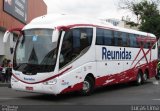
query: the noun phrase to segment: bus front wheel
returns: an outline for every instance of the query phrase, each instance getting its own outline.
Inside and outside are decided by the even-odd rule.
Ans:
[[[83,87],[81,92],[82,94],[83,95],[88,96],[93,92],[94,88],[94,81],[92,77],[88,76],[87,76],[84,81],[83,83]]]

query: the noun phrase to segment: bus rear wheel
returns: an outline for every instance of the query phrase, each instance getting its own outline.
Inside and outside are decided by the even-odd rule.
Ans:
[[[160,77],[157,75],[155,76],[156,80],[160,80]]]
[[[91,95],[92,91],[93,93],[94,87],[94,81],[92,77],[88,76],[87,76],[84,81],[83,83],[83,87],[81,93],[83,94],[81,95],[87,96]]]
[[[136,82],[135,80],[136,85],[141,85],[142,83],[142,75],[140,71],[137,75],[137,77]]]
[[[148,73],[146,72],[143,74],[142,83],[145,83],[147,81],[148,77]]]

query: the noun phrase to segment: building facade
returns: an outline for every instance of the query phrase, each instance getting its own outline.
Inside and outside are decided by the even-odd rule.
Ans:
[[[43,0],[0,0],[0,65],[1,65],[4,58],[6,58],[12,60],[12,56],[14,56],[10,54],[10,43],[8,42],[4,44],[3,41],[3,36],[6,30],[9,29],[22,27],[28,23],[34,18],[39,16],[47,14],[47,7]]]
[[[107,19],[104,21],[111,23],[112,25],[124,28],[136,30],[140,30],[137,28],[140,26],[132,26],[132,27],[126,23],[131,22],[130,20],[131,19],[127,17],[126,19],[123,18],[122,20],[114,19],[115,18],[111,19]]]
[[[106,19],[106,22],[108,22],[114,25],[114,26],[118,26],[119,25],[121,21],[117,19]]]

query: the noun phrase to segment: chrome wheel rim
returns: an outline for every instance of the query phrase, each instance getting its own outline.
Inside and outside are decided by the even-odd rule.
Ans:
[[[90,87],[90,85],[88,81],[84,81],[83,86],[83,91],[88,92]]]
[[[141,79],[142,80],[140,75],[138,75],[138,83],[141,83]]]
[[[144,74],[143,77],[144,81],[148,80],[147,79],[147,74]]]

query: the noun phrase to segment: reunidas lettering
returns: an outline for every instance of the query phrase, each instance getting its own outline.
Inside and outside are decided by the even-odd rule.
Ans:
[[[24,77],[24,80],[31,81],[35,81],[35,79],[33,78],[28,78]]]
[[[131,55],[131,51],[126,51],[125,47],[124,49],[119,48],[121,49],[118,51],[114,51],[110,50],[105,47],[102,47],[102,60],[130,60],[132,56]]]

